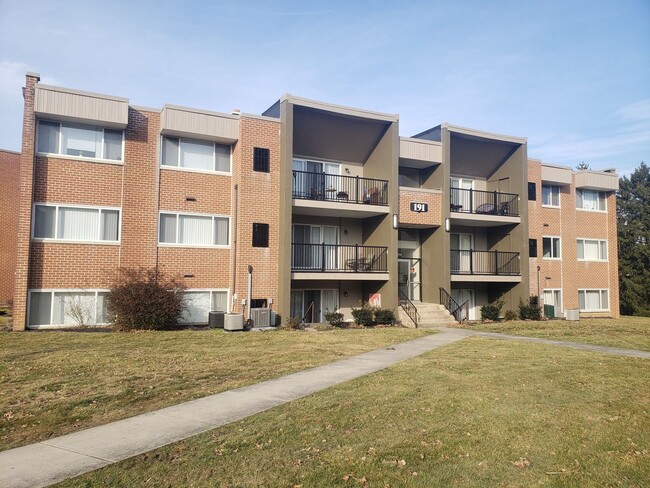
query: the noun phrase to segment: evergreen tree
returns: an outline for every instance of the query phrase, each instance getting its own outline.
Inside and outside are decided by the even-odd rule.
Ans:
[[[583,161],[576,166],[576,170],[580,171],[585,170],[589,170],[591,166]]]
[[[635,315],[650,316],[650,168],[642,161],[629,178],[623,177],[620,181],[620,185],[617,200],[619,268],[620,308],[621,313],[627,315]]]

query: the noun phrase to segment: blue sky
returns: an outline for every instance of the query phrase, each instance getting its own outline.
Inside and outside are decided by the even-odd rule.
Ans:
[[[584,160],[594,169],[616,167],[621,174],[628,174],[643,160],[650,163],[650,4],[649,0],[585,1],[380,1],[172,1],[82,1],[0,0],[0,148],[20,150],[22,106],[21,89],[26,71],[37,71],[44,83],[127,97],[132,104],[159,108],[166,103],[228,112],[234,107],[250,113],[261,113],[284,93],[383,112],[400,114],[400,134],[409,136],[442,122],[528,138],[529,156],[572,167]]]

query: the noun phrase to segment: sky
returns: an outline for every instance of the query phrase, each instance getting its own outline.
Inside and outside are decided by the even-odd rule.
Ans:
[[[125,97],[134,105],[160,108],[166,103],[222,112],[238,108],[243,112],[260,114],[286,93],[325,102],[400,115],[400,134],[408,137],[443,122],[486,131],[528,138],[528,156],[572,168],[584,161],[593,169],[617,168],[620,175],[628,175],[643,161],[650,163],[650,0],[593,0],[391,1],[376,0],[314,1],[188,1],[0,0],[0,148],[18,151],[21,145],[22,107],[21,89],[26,71],[41,73],[41,83]]]

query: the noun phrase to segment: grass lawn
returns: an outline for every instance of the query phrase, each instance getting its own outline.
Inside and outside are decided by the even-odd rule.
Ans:
[[[565,487],[646,486],[650,475],[650,361],[581,351],[537,344],[470,338],[378,372],[178,443],[130,459],[60,484],[67,487],[117,486],[364,487],[471,487],[560,486]]]
[[[48,332],[2,333],[0,337],[0,379],[3,385],[0,391],[0,450],[11,448],[131,416],[207,395],[273,378],[425,335],[431,332],[396,328],[380,328],[360,330],[339,330],[315,333],[278,331],[229,334],[219,330],[129,333],[89,332]]]
[[[468,329],[544,338],[566,341],[579,342],[609,346],[650,351],[650,317],[639,317],[623,316],[619,319],[582,319],[578,321],[553,320],[543,321],[514,321],[491,323],[480,323],[463,326]]]

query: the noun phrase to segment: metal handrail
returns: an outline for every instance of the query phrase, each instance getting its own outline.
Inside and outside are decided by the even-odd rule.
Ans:
[[[459,316],[459,313],[458,313],[462,306],[458,304],[448,292],[444,288],[440,287],[439,289],[440,295],[440,302],[450,313],[458,323],[462,323],[462,316]],[[467,303],[468,301],[464,302]]]
[[[344,203],[361,203],[388,206],[388,181],[386,180],[355,176],[333,175],[331,174],[293,170],[292,199],[304,199],[334,201]]]
[[[450,210],[454,212],[478,214],[485,214],[509,216],[519,216],[518,205],[518,194],[489,191],[477,190],[452,187],[450,189]]]
[[[468,299],[454,311],[453,310],[452,314],[456,320],[460,323],[464,321],[469,319],[469,304],[470,300]],[[463,316],[463,311],[465,312]]]
[[[323,272],[338,272],[363,273],[388,272],[388,248],[384,246],[371,246],[328,244],[314,244],[292,243],[292,252],[291,267],[292,271]]]
[[[414,323],[416,328],[417,328],[420,321],[420,314],[418,313],[417,308],[403,291],[404,290],[398,289],[399,297],[399,304],[400,306]]]
[[[518,276],[521,274],[520,269],[520,253],[516,252],[488,251],[465,250],[453,249],[450,252],[450,274],[480,275],[495,275]]]

